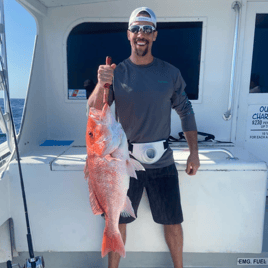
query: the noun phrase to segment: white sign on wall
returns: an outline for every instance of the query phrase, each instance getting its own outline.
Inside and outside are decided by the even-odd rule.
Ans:
[[[237,265],[266,265],[264,266],[268,265],[268,258],[238,258],[237,261]]]
[[[268,104],[263,104],[265,105],[249,105],[248,110],[248,115],[247,122],[248,120],[247,129],[247,141],[260,140],[268,140]]]

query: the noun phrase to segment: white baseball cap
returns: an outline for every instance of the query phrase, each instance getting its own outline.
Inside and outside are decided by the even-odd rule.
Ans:
[[[148,21],[153,23],[156,29],[156,18],[155,14],[150,8],[146,7],[140,7],[136,9],[131,13],[131,15],[129,21],[129,27],[133,22],[138,21]],[[145,11],[149,13],[150,17],[138,16],[137,18],[137,16],[141,11]]]

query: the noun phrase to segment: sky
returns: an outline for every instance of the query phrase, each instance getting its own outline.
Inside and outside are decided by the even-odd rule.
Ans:
[[[27,91],[30,73],[36,33],[36,23],[32,15],[15,0],[4,0],[5,28],[6,37],[7,57],[9,85],[10,94],[11,98],[26,98]],[[3,93],[2,92],[0,96],[3,97]]]

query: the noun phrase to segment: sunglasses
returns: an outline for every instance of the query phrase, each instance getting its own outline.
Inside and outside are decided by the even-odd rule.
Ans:
[[[146,34],[150,34],[156,30],[156,28],[150,25],[133,25],[129,27],[128,30],[133,33],[136,34],[142,29],[142,31]]]

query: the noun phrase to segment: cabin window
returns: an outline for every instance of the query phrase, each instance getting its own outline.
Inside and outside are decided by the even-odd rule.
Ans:
[[[68,99],[86,99],[97,82],[97,74],[98,66],[105,63],[106,56],[111,56],[114,63],[117,64],[130,56],[131,50],[130,44],[127,38],[127,23],[101,23],[87,22],[74,27],[68,37],[67,44],[68,91]],[[199,84],[201,51],[202,33],[203,21],[196,22],[160,22],[157,24],[158,36],[152,47],[152,55],[166,61],[180,69],[187,86],[185,90],[190,100],[197,100],[199,96]],[[86,96],[86,87],[88,93]]]
[[[268,51],[268,14],[256,14],[255,32],[254,37],[254,42],[253,53],[252,64],[250,84],[249,91],[251,93],[268,93],[268,77],[267,73]]]

